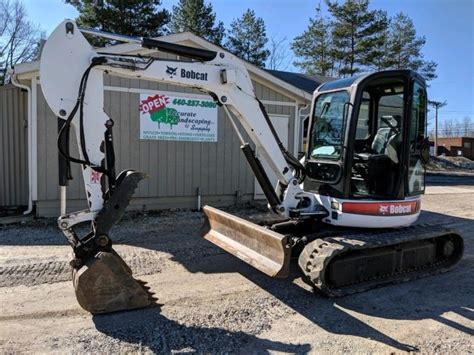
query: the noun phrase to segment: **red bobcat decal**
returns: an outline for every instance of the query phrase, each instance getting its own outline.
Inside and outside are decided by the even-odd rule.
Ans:
[[[342,205],[342,212],[354,214],[368,215],[383,216],[393,216],[408,215],[418,213],[420,209],[420,200],[414,201],[408,201],[384,203],[374,202],[344,202]]]

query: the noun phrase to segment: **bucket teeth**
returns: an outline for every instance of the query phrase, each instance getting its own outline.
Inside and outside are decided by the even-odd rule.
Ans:
[[[156,297],[155,296],[155,292],[151,292],[151,287],[147,286],[147,282],[145,282],[141,280],[137,280],[141,285],[142,289],[147,293],[149,301],[155,302],[159,299]]]
[[[143,289],[148,291],[149,290],[152,288],[147,285],[148,284],[147,282],[140,279],[135,279],[135,280]]]

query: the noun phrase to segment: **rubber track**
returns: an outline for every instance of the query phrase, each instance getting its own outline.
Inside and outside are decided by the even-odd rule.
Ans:
[[[455,267],[462,257],[462,249],[458,251],[459,256],[452,262],[438,262],[426,267],[421,267],[412,271],[398,273],[383,277],[366,280],[362,283],[351,284],[337,288],[332,288],[326,283],[325,272],[328,265],[333,258],[350,250],[367,249],[432,238],[448,234],[454,234],[460,236],[458,232],[439,225],[422,224],[394,230],[388,230],[381,233],[373,231],[339,233],[335,232],[333,236],[317,239],[307,245],[300,254],[298,262],[303,275],[303,280],[318,290],[331,297],[339,297],[364,291],[384,285],[403,282],[441,273],[448,271]]]

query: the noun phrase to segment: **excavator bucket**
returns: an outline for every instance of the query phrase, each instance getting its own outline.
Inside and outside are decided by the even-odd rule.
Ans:
[[[288,276],[289,272],[289,264],[291,256],[291,249],[289,246],[288,237],[215,208],[206,205],[203,209],[205,217],[205,222],[203,228],[203,238],[209,241],[268,275],[272,277],[284,278]]]
[[[132,275],[132,271],[120,256],[113,250],[110,252],[99,252],[78,269],[73,269],[73,281],[77,300],[81,307],[93,314],[104,313],[141,308],[152,305],[156,300],[150,292],[144,282],[134,279]]]
[[[146,307],[152,305],[156,301],[143,282],[133,278],[132,271],[121,257],[113,249],[109,248],[106,250],[98,251],[91,257],[87,257],[81,267],[73,270],[73,282],[77,299],[82,308],[92,313],[105,313]],[[138,184],[147,175],[143,173],[131,170],[124,170],[117,178],[117,185],[114,192],[104,204],[103,208],[96,218],[96,226],[95,233],[99,235],[107,235],[114,224],[120,220]]]

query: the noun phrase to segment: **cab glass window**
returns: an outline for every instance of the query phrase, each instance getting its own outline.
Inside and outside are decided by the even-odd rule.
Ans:
[[[410,140],[410,153],[408,175],[408,195],[416,195],[422,193],[425,188],[425,163],[421,157],[425,136],[427,107],[427,98],[425,88],[417,82],[415,82],[413,86],[412,103],[410,122],[410,130],[409,134]]]
[[[411,151],[413,152],[419,149],[421,144],[425,136],[425,132],[427,107],[427,101],[425,89],[419,84],[415,81],[414,85],[412,103],[411,121],[410,132],[410,137]]]
[[[310,157],[316,159],[327,159],[336,160],[340,159],[342,152],[344,137],[344,131],[346,116],[347,104],[349,101],[349,95],[347,91],[338,91],[320,95],[316,100],[313,121],[313,127],[311,135]]]
[[[363,92],[362,100],[360,105],[358,118],[357,121],[356,136],[356,140],[363,140],[367,139],[370,135],[369,128],[369,114],[371,97],[367,90]]]

